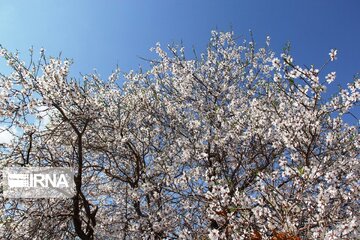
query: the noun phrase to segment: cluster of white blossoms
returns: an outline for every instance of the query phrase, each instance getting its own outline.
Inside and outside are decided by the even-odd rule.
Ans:
[[[336,72],[332,72],[330,73],[327,75],[326,76],[326,80],[328,84],[329,82],[329,84],[333,82],[335,80],[336,76]]]
[[[104,81],[96,73],[86,75],[80,80],[69,77],[71,61],[45,57],[45,50],[41,50],[39,61],[32,60],[27,66],[17,55],[0,48],[0,54],[14,71],[8,75],[0,75],[0,130],[16,132],[12,141],[0,144],[0,159],[2,166],[71,166],[75,173],[76,195],[70,199],[21,200],[0,198],[4,211],[0,225],[1,238],[9,239],[124,239],[272,239],[355,239],[359,234],[359,163],[360,139],[358,126],[342,120],[345,115],[355,116],[360,98],[360,78],[329,99],[325,87],[335,80],[336,72],[325,74],[323,69],[300,67],[287,50],[279,56],[270,50],[270,37],[263,48],[244,40],[240,45],[232,32],[225,33],[213,31],[207,50],[196,58],[187,60],[183,46],[169,46],[164,50],[159,43],[152,50],[158,55],[148,71],[133,71],[123,74],[125,80],[121,82],[121,72],[118,68]],[[331,49],[329,62],[336,60],[337,50]]]

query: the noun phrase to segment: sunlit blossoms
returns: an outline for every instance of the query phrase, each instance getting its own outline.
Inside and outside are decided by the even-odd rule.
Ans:
[[[164,49],[159,43],[151,50],[158,55],[150,64],[149,70],[132,71],[124,73],[117,69],[104,81],[95,73],[85,75],[80,79],[70,78],[71,61],[45,57],[45,51],[41,51],[39,60],[27,64],[19,58],[19,54],[0,49],[2,57],[14,71],[7,75],[0,75],[0,134],[7,134],[12,139],[0,143],[0,166],[71,166],[75,173],[76,195],[70,199],[0,199],[3,211],[0,224],[0,232],[4,239],[251,239],[355,239],[359,234],[359,163],[360,139],[358,126],[353,124],[360,98],[360,79],[356,79],[330,98],[325,90],[336,78],[336,73],[328,70],[331,66],[320,67],[301,67],[286,48],[280,56],[270,50],[270,37],[262,46],[245,40],[241,41],[231,32],[224,33],[213,31],[206,51],[193,59],[188,59],[183,46],[170,45]],[[330,50],[330,62],[336,59],[337,50]]]
[[[326,80],[329,85],[331,83],[335,80],[336,76],[336,72],[332,72],[327,75],[326,76]]]
[[[332,61],[333,61],[337,59],[337,50],[335,49],[331,49],[329,54],[331,62]]]

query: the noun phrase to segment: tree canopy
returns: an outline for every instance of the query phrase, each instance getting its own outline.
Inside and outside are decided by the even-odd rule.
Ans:
[[[80,79],[69,76],[71,61],[46,56],[42,49],[39,60],[32,53],[30,62],[24,62],[17,53],[12,53],[1,47],[0,54],[12,69],[12,73],[0,75],[0,131],[12,135],[12,141],[1,143],[0,166],[32,166],[73,167],[75,175],[76,195],[69,199],[7,199],[1,196],[2,214],[0,229],[3,239],[252,239],[355,239],[359,232],[359,130],[357,125],[343,120],[346,113],[355,116],[360,98],[360,77],[330,98],[325,89],[336,79],[336,73],[327,69],[336,60],[337,50],[330,50],[328,61],[320,68],[297,65],[287,48],[279,56],[270,49],[270,38],[260,47],[252,39],[240,41],[232,32],[213,32],[206,51],[190,59],[186,58],[184,47],[170,45],[165,49],[158,44],[152,49],[158,56],[148,69],[123,73],[117,68],[108,79],[103,79],[96,73],[86,74]]]

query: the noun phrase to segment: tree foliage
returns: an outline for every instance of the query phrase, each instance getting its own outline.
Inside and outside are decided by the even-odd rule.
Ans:
[[[279,56],[270,50],[268,37],[265,47],[257,47],[253,40],[239,43],[233,33],[212,32],[207,51],[194,59],[186,60],[184,47],[171,45],[165,50],[158,44],[152,50],[158,54],[148,71],[133,71],[123,74],[125,81],[121,83],[121,72],[117,68],[107,81],[95,73],[84,75],[81,80],[69,77],[70,61],[46,57],[43,50],[37,62],[32,55],[30,63],[23,62],[18,55],[1,48],[1,54],[14,72],[0,76],[0,131],[13,134],[13,141],[1,144],[1,166],[71,166],[75,173],[76,195],[70,199],[1,199],[3,212],[0,228],[3,239],[141,239],[354,239],[358,236],[359,186],[359,128],[344,121],[343,116],[358,107],[360,95],[360,78],[356,79],[333,97],[327,97],[326,88],[336,77],[336,72],[326,73],[326,65],[336,59],[337,50],[332,50],[328,61],[321,69],[302,67],[296,64],[287,49]]]

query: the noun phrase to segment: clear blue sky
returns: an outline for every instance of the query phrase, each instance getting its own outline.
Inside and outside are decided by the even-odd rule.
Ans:
[[[330,48],[339,49],[338,61],[329,66],[327,70],[337,70],[337,82],[343,85],[352,79],[353,74],[360,72],[360,0],[354,0],[255,0],[140,0],[61,0],[2,0],[0,4],[0,44],[11,50],[19,49],[26,57],[28,47],[33,46],[37,50],[44,47],[49,55],[57,55],[62,50],[62,56],[74,59],[72,75],[77,77],[79,72],[86,73],[95,68],[105,78],[117,64],[125,71],[145,64],[138,56],[146,57],[150,56],[148,49],[158,41],[164,44],[182,41],[189,49],[193,46],[202,51],[206,46],[211,30],[216,29],[224,31],[234,30],[237,35],[248,35],[250,28],[254,32],[255,40],[262,45],[267,35],[271,36],[273,49],[279,52],[287,41],[292,42],[292,51],[297,63],[309,64],[314,63],[320,65],[327,59]],[[0,71],[5,69],[0,65]]]

